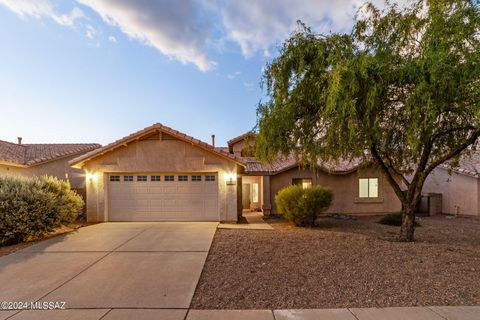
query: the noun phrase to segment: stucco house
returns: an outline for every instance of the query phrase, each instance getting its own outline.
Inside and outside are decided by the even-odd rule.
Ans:
[[[230,140],[227,147],[215,147],[213,142],[207,143],[173,129],[157,123],[107,145],[84,154],[70,161],[71,166],[85,171],[87,192],[87,221],[162,221],[166,220],[193,221],[236,221],[242,210],[260,210],[266,215],[277,212],[274,202],[275,195],[281,188],[293,183],[301,184],[306,187],[313,184],[320,184],[331,188],[336,196],[330,212],[369,214],[400,211],[401,205],[393,191],[379,171],[359,163],[341,163],[327,166],[320,164],[318,172],[301,169],[293,157],[281,159],[272,164],[266,165],[256,160],[248,149],[250,141],[248,134]]]
[[[18,137],[18,144],[0,140],[0,175],[11,175],[36,176],[47,175],[69,180],[72,188],[77,189],[85,188],[85,178],[83,170],[76,169],[71,167],[68,162],[74,158],[84,153],[100,147],[101,145],[93,143],[83,144],[22,144],[22,139]]]
[[[460,159],[457,167],[452,170],[446,165],[440,166],[433,170],[424,184],[423,193],[427,195],[431,193],[441,194],[442,198],[441,213],[465,216],[473,216],[480,217],[480,151],[475,151],[469,156],[464,155]]]

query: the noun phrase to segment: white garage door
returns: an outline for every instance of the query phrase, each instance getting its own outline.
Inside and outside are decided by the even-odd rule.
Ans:
[[[202,174],[194,174],[180,173],[176,174],[162,173],[151,173],[147,174],[109,174],[108,199],[109,221],[161,221],[168,220],[219,221],[218,208],[218,181],[216,173]]]

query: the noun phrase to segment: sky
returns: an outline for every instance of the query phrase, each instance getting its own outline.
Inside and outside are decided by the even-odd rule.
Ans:
[[[352,27],[354,14],[363,2],[359,0],[160,0],[0,0],[0,140],[15,142],[20,135],[25,143],[72,143],[93,142],[106,144],[158,122],[208,142],[212,133],[216,135],[217,145],[225,145],[227,140],[251,130],[255,125],[257,104],[265,97],[260,85],[263,67],[278,54],[278,48],[295,28],[297,20],[301,20],[318,32],[346,32]]]

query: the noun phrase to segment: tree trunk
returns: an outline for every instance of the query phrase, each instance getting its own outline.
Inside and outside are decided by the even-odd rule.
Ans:
[[[415,241],[414,240],[414,230],[415,216],[416,206],[414,205],[410,205],[408,206],[404,206],[404,208],[402,214],[402,224],[399,235],[398,237],[400,241],[411,242]]]

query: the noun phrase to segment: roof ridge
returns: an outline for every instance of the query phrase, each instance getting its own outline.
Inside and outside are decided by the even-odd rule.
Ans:
[[[20,144],[12,142],[11,142],[4,140],[0,140],[1,143],[5,143],[15,146],[21,147],[25,147],[25,144]]]
[[[31,146],[46,145],[50,146],[67,145],[76,145],[80,146],[83,145],[87,146],[94,145],[101,145],[98,143],[31,143],[27,144],[22,144],[19,146]]]
[[[217,148],[206,142],[160,123],[158,121],[152,125],[125,136],[99,148],[86,153],[68,162],[72,165],[76,165],[82,162],[87,161],[93,157],[103,153],[105,151],[116,148],[120,144],[129,142],[136,137],[139,137],[148,132],[154,129],[157,129],[171,135],[176,136],[180,140],[194,144],[200,147],[216,153],[221,156],[225,157],[244,165],[244,162],[242,158]]]

